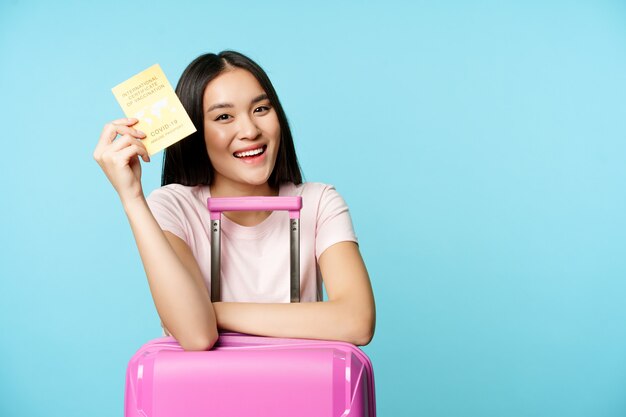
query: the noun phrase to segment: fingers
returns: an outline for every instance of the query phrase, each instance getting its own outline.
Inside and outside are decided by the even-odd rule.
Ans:
[[[149,162],[150,158],[147,150],[144,144],[140,141],[128,134],[125,134],[118,138],[112,143],[104,147],[100,155],[100,160],[104,161],[121,162],[126,162],[130,159],[129,152],[133,154],[132,156],[140,156],[145,162]]]
[[[110,146],[108,150],[113,153],[118,152],[123,150],[126,151],[128,147],[135,151],[135,155],[141,156],[145,162],[149,162],[150,160],[149,154],[144,144],[140,141],[133,137],[128,134],[125,134],[114,141]],[[126,153],[122,153],[119,155],[126,155]]]
[[[127,133],[117,138],[114,142],[105,144],[101,143],[97,146],[92,157],[103,167],[107,165],[125,165],[129,163],[131,156],[139,156],[146,162],[150,162],[150,157],[144,143]]]
[[[103,129],[100,138],[98,145],[105,144],[113,142],[118,135],[129,134],[137,138],[142,139],[146,137],[145,133],[130,126],[137,124],[138,120],[134,118],[127,118],[125,119],[118,119],[106,124]]]
[[[138,121],[137,119],[117,119],[105,125],[98,143],[94,151],[93,156],[121,198],[136,197],[142,193],[141,186],[141,166],[138,156],[146,162],[150,162],[150,157],[144,144],[140,139],[147,136],[133,127]]]
[[[119,161],[129,161],[133,158],[139,155],[145,162],[149,162],[149,157],[147,151],[143,145],[140,146],[140,142],[125,147],[118,152],[117,151],[117,156],[119,159]]]
[[[114,120],[104,126],[99,140],[93,155],[95,160],[100,160],[103,153],[107,151],[112,143],[117,143],[121,138],[116,139],[119,135],[128,136],[129,139],[142,139],[146,137],[145,133],[132,127],[131,126],[137,123],[139,119],[133,118],[123,118]],[[149,157],[147,156],[147,152],[142,152],[142,154],[144,161],[149,161]],[[129,146],[129,141],[124,141],[125,146]],[[118,150],[122,148],[119,146],[114,149]]]

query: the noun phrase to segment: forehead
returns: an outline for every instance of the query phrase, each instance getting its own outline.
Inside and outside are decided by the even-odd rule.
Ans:
[[[252,98],[256,97],[264,92],[263,88],[257,80],[249,71],[239,68],[235,68],[222,73],[210,82],[207,86],[204,92],[203,99],[205,107],[209,106],[216,103],[228,103],[249,105]]]

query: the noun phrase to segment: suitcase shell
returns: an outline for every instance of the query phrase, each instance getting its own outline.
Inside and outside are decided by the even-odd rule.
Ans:
[[[376,408],[372,365],[367,356],[356,346],[342,342],[301,339],[275,338],[224,332],[212,350],[199,352],[185,352],[173,337],[158,338],[144,345],[132,358],[127,369],[125,408],[125,417],[281,417],[286,416],[313,417],[339,416],[362,417],[374,417]]]

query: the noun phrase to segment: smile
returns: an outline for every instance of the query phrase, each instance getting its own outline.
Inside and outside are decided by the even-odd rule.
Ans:
[[[240,152],[236,152],[232,154],[237,158],[242,158],[258,156],[264,153],[267,147],[267,145],[263,145],[263,146],[258,148]]]

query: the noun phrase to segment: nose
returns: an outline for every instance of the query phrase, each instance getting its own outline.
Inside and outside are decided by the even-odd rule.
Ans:
[[[243,116],[239,118],[239,138],[243,140],[254,140],[258,138],[261,132],[261,131],[253,119],[249,116]]]

